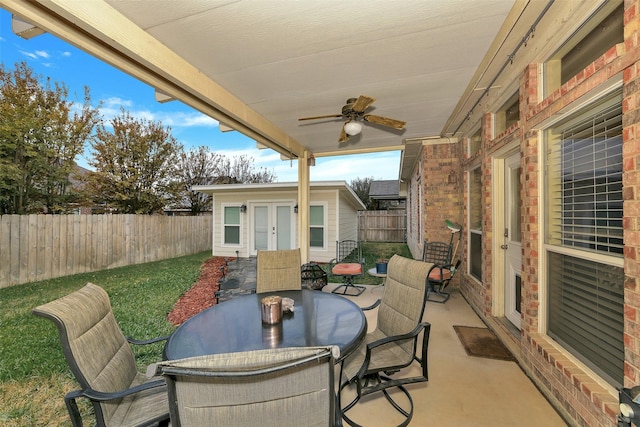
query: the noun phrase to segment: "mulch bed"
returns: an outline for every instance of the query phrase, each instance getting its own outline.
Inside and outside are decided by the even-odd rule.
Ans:
[[[214,296],[215,292],[219,290],[218,280],[222,278],[222,271],[221,267],[225,265],[225,257],[212,257],[204,262],[201,268],[199,277],[195,285],[180,297],[167,317],[168,321],[177,326],[181,324],[194,315],[216,304]],[[231,260],[236,258],[228,258]]]

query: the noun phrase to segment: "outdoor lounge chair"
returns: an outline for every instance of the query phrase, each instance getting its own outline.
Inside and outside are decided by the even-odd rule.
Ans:
[[[430,272],[428,283],[428,301],[440,303],[445,303],[450,297],[450,292],[445,291],[445,289],[452,279],[460,264],[460,259],[452,265],[452,250],[453,248],[451,243],[439,242],[424,242],[423,251],[422,261],[435,264],[437,266]]]
[[[162,374],[167,379],[172,427],[199,427],[213,424],[227,427],[300,425],[309,426],[333,426],[339,418],[335,403],[336,399],[334,387],[334,360],[339,356],[337,347],[295,347],[200,356],[158,363],[149,367],[148,375]]]
[[[361,294],[365,289],[365,287],[356,285],[352,282],[355,277],[363,276],[365,271],[364,267],[365,261],[362,257],[361,248],[358,242],[354,240],[344,240],[336,242],[336,257],[329,262],[330,273],[334,276],[342,276],[343,284],[335,288],[331,293],[339,293],[344,295],[357,296]]]
[[[424,242],[422,261],[433,263],[437,266],[430,274],[427,300],[439,303],[445,303],[450,297],[450,293],[444,290],[453,278],[461,262],[460,260],[454,261],[461,238],[461,234],[462,226],[449,220],[445,220],[445,224],[447,228],[451,233],[449,243],[441,242]],[[454,238],[457,234],[457,239]]]
[[[365,341],[357,350],[345,359],[342,369],[345,379],[340,388],[341,394],[348,385],[356,385],[356,397],[342,409],[343,419],[351,425],[359,425],[347,416],[347,412],[364,396],[377,392],[382,392],[386,398],[406,419],[400,426],[407,426],[413,415],[413,403],[410,393],[404,385],[428,381],[427,354],[430,330],[430,324],[422,321],[427,295],[427,278],[434,265],[430,263],[408,259],[395,254],[388,263],[387,277],[383,297],[367,310],[378,307],[376,330],[367,334]],[[415,363],[421,367],[421,374],[416,376],[390,376]],[[387,389],[397,387],[406,397],[408,403],[402,402],[406,408],[402,408],[399,402],[393,399]],[[422,335],[422,344],[419,357],[416,351],[420,335]]]
[[[64,399],[74,427],[83,426],[76,399],[83,397],[91,400],[98,426],[145,426],[168,423],[169,411],[165,380],[157,377],[148,380],[145,375],[137,371],[135,359],[129,343],[138,344],[146,344],[168,339],[164,337],[146,341],[137,341],[124,336],[114,317],[108,295],[102,288],[88,282],[84,287],[68,295],[33,309],[31,313],[52,320],[58,329],[64,355],[71,370],[82,389],[67,393]]]
[[[299,290],[302,288],[301,283],[301,258],[300,249],[292,249],[290,250],[277,250],[269,251],[261,250],[257,252],[256,291],[258,293],[288,290]]]

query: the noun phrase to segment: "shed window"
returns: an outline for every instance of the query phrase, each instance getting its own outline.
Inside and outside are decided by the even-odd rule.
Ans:
[[[240,206],[225,206],[224,209],[224,244],[229,244],[240,245]]]
[[[310,205],[310,247],[319,248],[324,248],[325,244],[325,217],[324,206],[320,205]]]

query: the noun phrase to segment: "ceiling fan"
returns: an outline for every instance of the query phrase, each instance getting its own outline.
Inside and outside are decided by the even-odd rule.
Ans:
[[[387,127],[399,130],[404,128],[406,122],[381,116],[370,114],[365,114],[365,111],[374,103],[376,99],[365,95],[361,95],[357,98],[349,98],[346,103],[342,108],[341,114],[326,115],[301,118],[297,119],[300,121],[321,119],[328,118],[342,118],[347,120],[342,127],[338,141],[341,142],[346,142],[350,136],[356,135],[360,133],[362,129],[361,121],[368,122]]]

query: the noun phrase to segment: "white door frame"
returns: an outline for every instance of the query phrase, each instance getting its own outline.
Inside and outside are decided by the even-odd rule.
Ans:
[[[504,230],[509,227],[506,211],[507,194],[505,189],[509,171],[507,160],[517,155],[520,159],[519,140],[495,153],[492,158],[492,199],[493,203],[492,210],[493,222],[492,227],[493,231],[492,248],[492,273],[493,281],[491,314],[496,317],[507,317],[516,327],[520,327],[519,319],[515,320],[511,308],[507,309],[512,304],[506,302],[511,300],[512,291],[507,290],[508,284],[507,277],[512,277],[511,273],[521,274],[521,261],[517,269],[513,268],[507,260],[507,250],[503,249],[503,245],[509,245],[509,241],[504,236]],[[520,246],[516,245],[513,249],[521,254]]]
[[[505,207],[503,241],[501,248],[505,254],[505,268],[504,272],[505,282],[505,317],[520,330],[521,313],[518,309],[521,297],[518,287],[521,287],[522,265],[522,247],[520,227],[521,223],[520,214],[520,175],[517,179],[517,189],[515,186],[513,172],[520,173],[520,153],[516,153],[505,159]]]
[[[296,222],[294,216],[294,202],[290,201],[257,201],[248,203],[249,218],[249,244],[248,253],[253,256],[257,254],[256,245],[256,231],[255,223],[256,217],[255,208],[266,208],[267,215],[266,222],[266,226],[269,231],[269,235],[267,239],[267,250],[286,249],[291,249],[295,247],[295,236],[296,238],[295,228]],[[287,207],[289,211],[289,231],[289,241],[287,246],[285,241],[285,247],[278,248],[279,230],[277,226],[277,216],[278,208]]]

